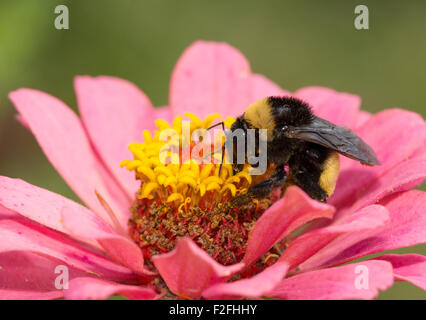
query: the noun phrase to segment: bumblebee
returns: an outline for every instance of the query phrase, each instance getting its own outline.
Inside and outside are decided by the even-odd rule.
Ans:
[[[301,100],[291,97],[267,97],[250,105],[242,115],[237,118],[230,128],[231,133],[238,129],[245,133],[250,129],[255,129],[256,143],[256,152],[259,152],[259,129],[267,129],[266,142],[267,158],[267,168],[273,168],[272,172],[266,180],[259,182],[251,187],[246,194],[237,196],[230,201],[230,206],[238,206],[243,205],[254,199],[261,199],[267,197],[275,188],[284,188],[289,185],[297,185],[302,189],[312,198],[324,202],[334,191],[339,172],[339,154],[371,166],[380,164],[375,153],[370,146],[354,133],[345,127],[339,126],[314,115],[309,105]],[[235,152],[237,148],[237,140],[229,141],[227,137],[225,143],[232,146],[227,151]],[[237,163],[232,156],[232,166],[235,173],[241,170],[244,164]],[[224,148],[221,153],[223,162]],[[242,134],[246,140],[247,134]],[[288,172],[284,169],[288,166]]]

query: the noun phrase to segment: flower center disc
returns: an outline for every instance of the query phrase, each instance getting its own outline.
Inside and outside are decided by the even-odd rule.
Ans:
[[[246,165],[243,170],[234,175],[232,165],[224,163],[219,177],[219,168],[221,161],[221,146],[223,142],[223,136],[211,142],[211,134],[205,130],[209,127],[214,119],[221,116],[216,114],[209,116],[203,121],[191,113],[184,114],[192,121],[183,122],[181,117],[175,117],[172,126],[162,120],[156,120],[157,129],[152,137],[149,131],[143,131],[144,143],[131,143],[129,147],[135,160],[123,160],[120,165],[135,173],[136,179],[142,181],[131,209],[132,216],[129,222],[130,235],[142,250],[145,258],[149,259],[154,255],[167,252],[173,249],[177,238],[186,236],[191,238],[218,262],[227,265],[241,261],[244,255],[249,233],[257,219],[269,206],[271,201],[266,199],[259,202],[255,200],[245,206],[233,207],[226,205],[231,198],[246,192],[253,182]],[[235,120],[229,117],[225,122],[225,126],[229,128]],[[195,133],[199,139],[196,142],[192,141]],[[199,159],[194,160],[194,151]],[[200,149],[201,144],[209,148]],[[201,130],[205,135],[200,135]]]

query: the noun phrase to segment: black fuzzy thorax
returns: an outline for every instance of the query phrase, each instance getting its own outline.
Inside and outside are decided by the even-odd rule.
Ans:
[[[301,126],[306,125],[311,123],[314,117],[314,116],[309,105],[302,101],[298,99],[291,97],[268,97],[267,101],[270,107],[270,111],[275,121],[275,127],[288,126]]]

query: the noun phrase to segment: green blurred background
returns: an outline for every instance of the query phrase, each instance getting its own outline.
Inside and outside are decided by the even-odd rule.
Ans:
[[[426,116],[426,1],[272,1],[142,0],[93,0],[89,1],[49,0],[1,0],[0,5],[0,175],[18,177],[76,200],[75,196],[47,161],[31,134],[14,119],[15,111],[7,96],[8,92],[23,86],[43,90],[61,99],[76,111],[75,96],[73,90],[73,77],[78,74],[118,76],[132,81],[142,89],[157,106],[167,104],[169,80],[172,69],[181,52],[196,39],[226,41],[241,50],[250,62],[254,72],[264,74],[284,88],[292,91],[303,86],[318,85],[358,94],[362,97],[362,108],[373,112],[392,107],[406,108]],[[426,299],[425,292],[409,284],[397,282],[392,289],[380,295],[379,299]],[[58,30],[54,29],[55,7],[61,4],[69,6],[70,30]],[[355,5],[368,5],[370,30],[354,29]],[[426,246],[419,246],[397,251],[426,253]]]

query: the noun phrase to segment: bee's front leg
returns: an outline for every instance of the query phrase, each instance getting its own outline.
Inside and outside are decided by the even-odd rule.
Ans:
[[[272,175],[266,180],[259,183],[255,185],[250,188],[247,193],[240,195],[230,200],[229,205],[233,207],[245,205],[249,203],[255,199],[261,199],[265,198],[269,196],[273,189],[280,187],[284,184],[287,178],[286,170],[285,172],[284,168],[284,164],[278,165],[276,169]]]

